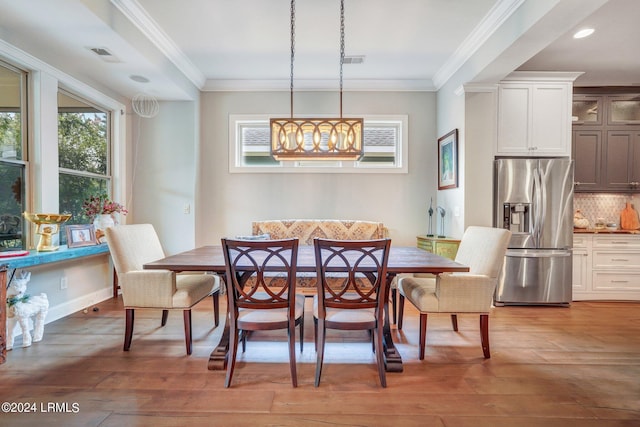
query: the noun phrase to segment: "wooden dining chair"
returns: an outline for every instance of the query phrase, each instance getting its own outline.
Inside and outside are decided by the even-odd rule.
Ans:
[[[296,293],[296,264],[298,248],[298,239],[267,240],[235,240],[222,238],[222,243],[225,260],[230,334],[229,357],[225,382],[225,388],[230,386],[234,371],[239,339],[243,340],[243,352],[245,348],[247,331],[287,329],[288,337],[290,370],[293,387],[297,387],[297,380],[295,346],[295,327],[300,326],[300,352],[303,348],[304,308],[305,296]]]
[[[317,275],[317,294],[314,298],[313,306],[317,351],[315,386],[319,387],[323,363],[326,333],[327,328],[341,330],[369,330],[372,334],[373,344],[376,355],[379,376],[382,387],[386,387],[386,381],[383,348],[384,311],[387,293],[387,282],[386,273],[391,239],[386,239],[353,241],[321,239],[317,237],[314,241]]]

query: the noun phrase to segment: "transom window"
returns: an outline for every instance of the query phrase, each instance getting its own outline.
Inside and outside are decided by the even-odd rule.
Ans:
[[[407,173],[407,116],[365,116],[363,133],[364,141],[364,156],[358,161],[276,161],[270,155],[270,139],[269,116],[243,115],[231,115],[229,119],[230,155],[229,162],[230,172],[290,172],[307,173],[312,172],[335,173],[385,172],[394,173]]]

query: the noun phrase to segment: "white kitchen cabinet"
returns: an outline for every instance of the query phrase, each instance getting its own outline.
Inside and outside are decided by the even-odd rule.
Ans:
[[[586,295],[586,293],[591,287],[591,253],[592,235],[582,234],[574,234],[573,261],[572,265],[573,269],[573,278],[572,283],[573,299],[576,300],[576,295]]]
[[[498,125],[496,155],[517,156],[571,156],[571,130],[572,82],[580,74],[572,73],[548,73],[514,72],[498,85]]]
[[[573,300],[640,300],[640,235],[624,234],[597,234],[593,235],[579,234],[574,234],[573,281]]]

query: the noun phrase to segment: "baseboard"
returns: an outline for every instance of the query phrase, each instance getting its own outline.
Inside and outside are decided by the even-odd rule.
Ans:
[[[59,304],[54,307],[50,307],[46,317],[45,324],[49,323],[89,307],[113,297],[113,291],[111,287],[108,287],[69,301]]]

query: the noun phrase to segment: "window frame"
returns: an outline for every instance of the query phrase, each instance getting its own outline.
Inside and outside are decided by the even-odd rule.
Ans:
[[[31,184],[30,179],[31,175],[30,166],[29,145],[30,129],[29,125],[30,121],[30,113],[29,80],[30,76],[28,71],[11,63],[0,57],[0,66],[1,66],[20,75],[20,103],[17,111],[20,115],[20,146],[21,153],[20,158],[4,158],[0,157],[0,163],[11,166],[16,166],[21,169],[22,177],[22,186],[21,191],[22,203],[22,211],[28,211],[31,207],[31,196],[30,192]],[[22,245],[22,249],[30,248],[31,242],[30,224],[23,216],[21,221],[22,229],[21,237]],[[5,111],[14,112],[14,109],[2,109]]]
[[[274,115],[260,114],[229,114],[228,123],[229,173],[390,173],[394,174],[401,173],[408,174],[408,115],[364,115],[364,126],[385,123],[397,123],[398,133],[398,142],[395,149],[395,157],[396,161],[394,165],[371,162],[351,161],[283,161],[271,166],[254,166],[242,165],[242,148],[239,129],[243,123],[251,123],[264,122],[268,127],[269,119]],[[331,118],[333,115],[313,115],[320,118]]]
[[[114,186],[113,187],[114,179],[112,172],[113,168],[113,159],[112,155],[114,147],[113,134],[113,111],[109,108],[105,107],[59,85],[58,92],[63,95],[85,104],[88,107],[62,107],[58,106],[58,114],[61,112],[80,112],[84,109],[88,112],[94,113],[97,110],[106,115],[106,133],[105,137],[106,141],[106,170],[104,174],[82,170],[60,167],[58,159],[58,190],[61,194],[61,175],[99,180],[104,181],[108,196],[113,198]],[[78,218],[74,217],[68,224],[82,224],[82,217]],[[66,236],[61,234],[60,237],[62,244],[66,240]]]

